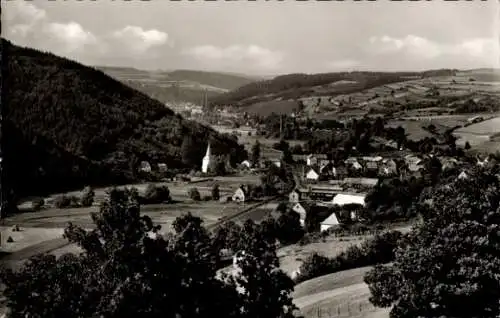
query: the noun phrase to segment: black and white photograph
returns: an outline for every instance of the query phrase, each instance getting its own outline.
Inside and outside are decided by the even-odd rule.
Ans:
[[[1,7],[0,260],[0,318],[432,318],[500,318],[500,2],[496,0],[449,1],[179,0],[0,0]]]

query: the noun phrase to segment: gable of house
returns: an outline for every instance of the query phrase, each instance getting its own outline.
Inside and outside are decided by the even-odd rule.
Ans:
[[[293,211],[299,214],[301,220],[305,220],[305,219],[307,215],[307,211],[305,205],[306,204],[296,203],[297,204],[293,205],[292,210]]]
[[[245,201],[245,196],[246,198],[245,192],[241,187],[237,189],[233,195],[233,201]]]
[[[306,177],[308,179],[313,180],[317,180],[319,178],[319,174],[313,169],[311,169],[307,172]]]
[[[298,202],[300,199],[300,193],[296,190],[292,191],[289,195],[289,201],[292,202]]]

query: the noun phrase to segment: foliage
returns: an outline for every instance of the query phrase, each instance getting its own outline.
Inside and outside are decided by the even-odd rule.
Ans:
[[[241,241],[247,243],[243,247],[247,254],[237,262],[241,271],[233,277],[219,277],[216,273],[219,255],[210,233],[203,227],[202,220],[189,214],[177,219],[173,224],[174,234],[159,235],[160,227],[154,225],[149,217],[141,215],[135,191],[112,189],[98,212],[91,215],[96,228],[88,231],[71,224],[65,229],[65,238],[79,245],[85,251],[79,255],[66,254],[58,258],[52,255],[43,254],[32,258],[17,271],[2,270],[0,277],[5,287],[4,294],[13,317],[123,317],[133,315],[145,317],[290,317],[294,308],[290,295],[294,287],[291,279],[278,268],[279,263],[273,242],[262,237],[262,229],[254,223],[245,223]]]
[[[279,242],[284,245],[297,243],[304,235],[304,231],[301,225],[300,220],[300,215],[294,211],[290,210],[281,214],[278,218],[275,226],[276,236]]]
[[[92,206],[93,203],[95,198],[95,193],[93,189],[91,187],[87,186],[83,191],[81,198],[81,205],[85,207],[89,207]]]
[[[200,193],[197,188],[190,188],[188,192],[189,197],[193,200],[195,201],[199,201],[201,200],[201,196]]]
[[[138,179],[137,173],[138,163],[143,160],[153,163],[164,162],[171,168],[193,168],[198,167],[204,154],[206,143],[211,142],[213,154],[228,154],[233,165],[242,161],[246,157],[243,145],[238,145],[237,140],[193,121],[185,120],[159,102],[108,77],[104,73],[61,57],[31,49],[18,47],[2,38],[2,50],[6,63],[2,64],[2,78],[7,97],[3,113],[2,129],[8,136],[3,145],[3,180],[10,185],[18,196],[46,194],[52,192],[62,192],[88,185],[96,186],[132,182]],[[196,141],[192,145],[192,159],[187,166],[183,163],[180,149],[185,135]]]
[[[61,195],[57,197],[56,197],[54,201],[54,203],[55,207],[60,209],[65,208],[70,208],[79,207],[80,205],[80,200],[78,197],[74,196],[65,195]]]
[[[380,182],[370,191],[366,197],[366,209],[362,210],[361,216],[370,221],[379,221],[399,219],[407,219],[415,216],[415,211],[411,209],[412,204],[420,195],[424,187],[421,181],[413,177],[408,179],[392,178]]]
[[[498,178],[485,168],[477,171],[468,171],[469,179],[454,179],[447,184],[440,185],[427,195],[425,202],[418,205],[418,211],[422,218],[422,222],[414,227],[408,238],[399,244],[393,265],[378,266],[366,275],[365,281],[369,286],[372,296],[370,300],[375,306],[392,308],[390,317],[497,317],[500,313],[499,298],[500,300],[500,262],[498,256],[500,252],[500,239],[498,230],[500,225],[500,187]]]
[[[261,149],[260,144],[258,140],[256,140],[254,145],[252,146],[251,157],[252,164],[255,165],[259,162],[261,154]]]
[[[141,199],[141,203],[148,204],[152,204],[167,203],[171,201],[171,197],[169,188],[165,185],[157,186],[153,184],[149,184],[147,187],[143,197]]]
[[[394,259],[394,253],[398,243],[403,237],[402,233],[398,231],[390,231],[380,234],[378,234],[373,238],[364,241],[362,246],[352,245],[345,251],[333,258],[328,258],[315,253],[307,258],[300,267],[300,274],[296,277],[296,282],[300,282],[324,275],[355,268],[390,262]]]
[[[218,184],[214,184],[211,190],[211,196],[212,200],[219,200],[220,198],[220,191],[219,186]]]
[[[41,199],[34,200],[32,203],[32,209],[35,211],[37,211],[44,207],[45,202],[43,198],[39,198]]]

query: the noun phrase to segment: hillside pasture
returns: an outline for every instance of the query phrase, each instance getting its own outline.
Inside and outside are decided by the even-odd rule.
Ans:
[[[500,142],[496,138],[492,141],[490,137],[494,136],[500,132],[500,116],[488,120],[461,128],[455,131],[454,135],[458,137],[457,144],[463,145],[467,142],[478,151],[483,152],[491,153],[492,152],[500,151]]]
[[[263,116],[267,116],[273,113],[280,114],[291,114],[299,109],[299,105],[297,101],[291,100],[274,100],[270,101],[265,101],[253,104],[248,106],[245,110],[250,113],[254,113]]]
[[[387,123],[387,127],[396,128],[400,126],[405,129],[408,139],[417,141],[426,137],[434,137],[431,133],[424,129],[423,130],[423,125],[428,125],[431,123],[426,121],[406,120],[392,120]]]

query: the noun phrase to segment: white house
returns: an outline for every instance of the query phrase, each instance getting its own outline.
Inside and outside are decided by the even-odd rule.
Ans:
[[[325,231],[334,226],[336,226],[340,224],[338,219],[336,215],[336,213],[332,213],[329,217],[322,222],[321,223],[320,228],[321,232]]]
[[[296,189],[289,194],[289,202],[294,203],[296,203],[300,201],[300,192]]]
[[[317,157],[311,154],[307,156],[306,160],[306,164],[309,166],[317,165],[318,160]]]
[[[245,202],[246,196],[246,194],[243,188],[241,187],[239,187],[235,192],[232,197],[232,201],[239,202]]]
[[[276,159],[272,161],[272,164],[279,168],[281,168],[281,160],[277,159]]]
[[[208,144],[206,154],[203,159],[202,164],[202,173],[208,173],[209,166],[211,162],[211,155],[210,144]]]
[[[251,161],[245,160],[242,163],[241,161],[241,166],[249,169],[253,166],[252,165],[250,162]]]
[[[315,170],[311,168],[307,173],[306,175],[306,179],[312,181],[317,181],[319,179],[319,175]]]
[[[150,163],[146,161],[142,161],[140,164],[139,170],[143,172],[151,172],[151,167]]]
[[[338,194],[333,198],[332,203],[335,205],[344,206],[342,205],[351,204],[359,204],[365,206],[365,195],[361,194]]]
[[[468,176],[466,172],[464,171],[462,171],[458,176],[457,178],[461,180],[468,179]]]
[[[307,205],[303,203],[297,203],[293,205],[292,210],[300,215],[300,222],[301,226],[303,226],[305,225],[305,221],[307,214],[308,205]]]
[[[384,159],[383,163],[382,164],[380,173],[384,175],[392,175],[397,173],[397,165],[395,161],[391,159]]]
[[[167,165],[164,163],[158,163],[158,171],[161,172],[166,172],[167,170]]]
[[[361,164],[360,163],[356,161],[357,162],[353,162],[351,166],[355,169],[358,170],[362,169],[363,168]]]

